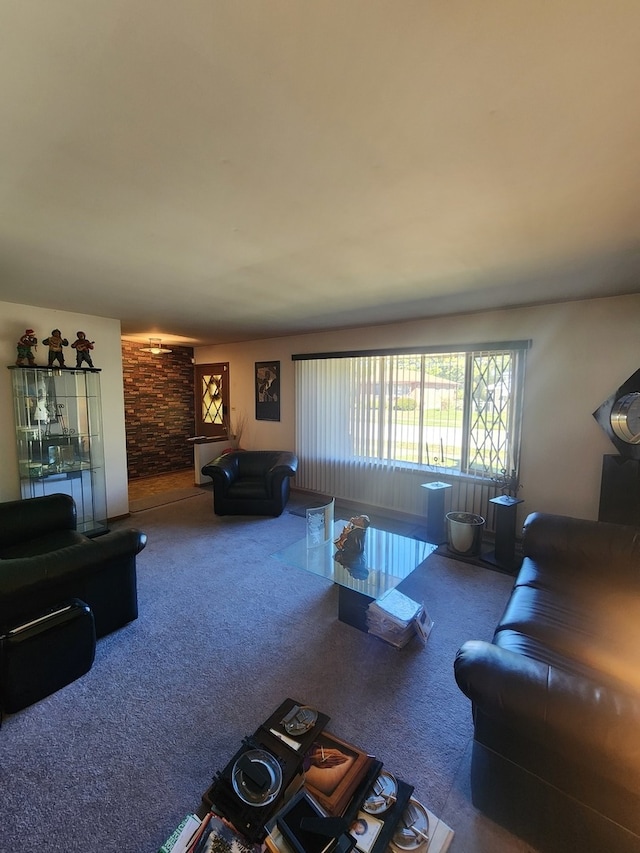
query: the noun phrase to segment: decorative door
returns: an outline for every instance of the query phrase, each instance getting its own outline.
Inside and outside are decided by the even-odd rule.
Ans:
[[[195,366],[195,400],[196,434],[209,437],[227,437],[229,429],[229,363],[219,363],[217,364],[200,364]]]

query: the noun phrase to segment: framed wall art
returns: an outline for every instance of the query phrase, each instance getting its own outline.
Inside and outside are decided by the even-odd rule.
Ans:
[[[270,362],[255,362],[255,398],[256,420],[280,421],[280,360]]]

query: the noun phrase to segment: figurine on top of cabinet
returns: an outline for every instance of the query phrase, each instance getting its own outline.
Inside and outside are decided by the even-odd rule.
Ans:
[[[16,365],[21,366],[25,365],[25,363],[29,366],[35,366],[35,358],[31,349],[37,349],[38,340],[34,335],[34,329],[26,329],[24,335],[22,335],[17,344],[17,356]]]
[[[93,363],[90,355],[90,351],[93,350],[95,342],[87,340],[86,335],[83,331],[78,331],[76,341],[71,345],[76,351],[76,367],[80,368],[83,362],[87,363],[88,367],[93,368]]]
[[[61,367],[65,367],[64,358],[63,347],[68,345],[68,340],[62,337],[60,329],[53,329],[50,336],[42,341],[43,344],[48,345],[49,349],[48,358],[48,366],[51,368],[56,360]]]

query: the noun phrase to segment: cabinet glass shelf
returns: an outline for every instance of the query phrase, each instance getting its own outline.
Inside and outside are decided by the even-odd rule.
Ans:
[[[67,493],[75,499],[79,531],[89,534],[105,532],[107,522],[106,488],[99,370],[27,366],[11,366],[17,453],[21,495],[23,499],[58,493]]]

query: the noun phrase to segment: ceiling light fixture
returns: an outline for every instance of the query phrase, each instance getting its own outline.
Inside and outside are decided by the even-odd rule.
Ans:
[[[149,338],[149,346],[141,348],[141,351],[150,353],[153,355],[157,355],[170,353],[173,351],[167,348],[163,348],[161,342],[161,338]]]

